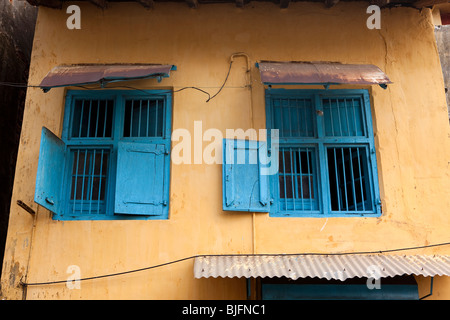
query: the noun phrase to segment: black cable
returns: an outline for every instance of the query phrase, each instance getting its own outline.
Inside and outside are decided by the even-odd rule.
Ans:
[[[215,94],[206,101],[207,102],[208,102],[219,94],[225,85],[227,81],[230,74],[231,69],[233,61],[232,59],[230,62],[228,71],[225,79],[222,85],[216,94]]]
[[[208,102],[218,95],[222,90],[228,80],[231,70],[233,60],[231,60],[229,66],[227,74],[223,83],[217,92],[212,96],[206,91],[197,87],[191,86],[181,88],[173,91],[174,92],[178,92],[182,91],[186,89],[192,89],[197,90],[209,96],[206,102]],[[96,88],[88,88],[82,85],[74,85],[73,87],[81,88],[87,90],[100,90],[105,89],[126,88],[140,91],[148,95],[159,95],[155,94],[149,93],[142,89],[137,88],[130,86],[123,85],[115,86],[107,88],[105,86],[109,83],[107,82],[100,87]],[[0,82],[0,85],[13,87],[34,88],[42,88],[39,86],[22,83],[4,82]],[[170,90],[167,90],[167,94],[171,92]]]
[[[5,82],[0,82],[0,86],[18,87],[25,88],[29,87],[36,88],[40,88],[40,86],[30,85],[25,84],[27,83],[23,83]]]
[[[412,247],[373,251],[348,252],[344,253],[309,253],[275,254],[203,254],[195,255],[183,258],[152,266],[121,272],[103,275],[77,279],[73,281],[82,281],[91,280],[115,276],[133,273],[152,269],[188,260],[193,259],[200,257],[207,257],[230,256],[281,256],[314,255],[330,256],[343,255],[366,254],[375,254],[391,252],[410,250],[427,248],[446,245],[450,245],[450,242],[445,242],[436,244]],[[34,283],[25,283],[20,280],[20,284],[24,286],[30,286],[45,285],[63,283],[67,282],[69,280],[61,280],[57,281],[53,281]]]
[[[110,89],[125,88],[140,91],[147,95],[152,96],[159,95],[154,93],[150,93],[143,89],[140,89],[135,87],[123,85],[114,86],[110,87],[105,87],[89,88],[85,86],[81,85],[75,85],[72,87],[81,88],[87,90],[103,90]],[[23,88],[41,88],[40,86],[30,85],[29,85],[22,83],[0,82],[0,86],[18,87]],[[208,97],[207,101],[205,102],[209,102],[212,98],[210,94],[206,91],[197,87],[191,86],[187,86],[189,87],[184,87],[173,91],[167,90],[166,89],[166,93],[177,92],[184,91],[182,90],[189,89],[193,89],[201,92],[207,95]],[[220,92],[225,84],[225,81],[218,93],[214,94],[216,95]],[[227,77],[228,79],[228,74]]]

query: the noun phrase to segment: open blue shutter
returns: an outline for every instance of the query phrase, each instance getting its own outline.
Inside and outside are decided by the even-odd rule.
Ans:
[[[145,215],[154,216],[160,216],[168,214],[168,193],[165,187],[168,183],[165,179],[165,173],[168,168],[166,161],[167,153],[165,144],[152,144],[128,142],[118,142],[118,153],[116,183],[115,204],[115,214]]]
[[[223,152],[223,210],[228,211],[268,212],[270,208],[268,184],[268,176],[263,173],[264,164],[262,163],[261,158],[266,150],[266,143],[256,141],[224,139]]]
[[[65,143],[60,139],[47,128],[43,127],[42,129],[38,164],[35,193],[34,201],[52,212],[56,214],[61,214],[63,205],[61,199],[62,182],[65,160]]]

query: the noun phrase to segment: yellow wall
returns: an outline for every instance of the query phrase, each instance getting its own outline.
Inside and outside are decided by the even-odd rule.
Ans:
[[[68,265],[79,265],[82,277],[112,273],[154,265],[198,254],[336,252],[367,251],[434,244],[449,241],[450,136],[441,69],[434,38],[431,10],[399,8],[382,10],[381,30],[366,29],[366,3],[341,3],[330,9],[324,9],[322,4],[292,3],[286,11],[271,3],[253,3],[240,10],[232,4],[202,5],[194,11],[183,4],[156,4],[154,10],[145,10],[138,4],[111,3],[105,11],[81,2],[81,30],[67,30],[65,10],[39,9],[29,83],[35,86],[55,65],[87,63],[171,63],[179,68],[159,84],[154,80],[136,81],[127,85],[143,88],[196,86],[214,94],[224,80],[232,52],[245,52],[250,56],[252,67],[252,91],[247,86],[245,57],[237,57],[226,86],[216,98],[207,103],[204,94],[194,90],[186,90],[173,94],[173,129],[184,128],[193,131],[194,120],[202,120],[203,129],[265,128],[264,90],[254,63],[259,60],[298,61],[339,61],[345,63],[372,63],[384,70],[394,83],[386,91],[376,86],[370,88],[383,214],[378,218],[271,218],[266,214],[226,213],[221,210],[221,165],[171,165],[170,219],[165,221],[53,221],[49,212],[33,203],[41,127],[45,126],[61,135],[65,89],[54,89],[45,94],[35,87],[28,90],[13,193],[9,229],[2,280],[2,295],[9,299],[116,299],[245,299],[245,279],[193,279],[193,260],[133,274],[82,282],[80,290],[70,290],[63,284],[29,287],[25,295],[18,281],[38,282],[67,279]],[[435,290],[441,290],[432,297],[450,298],[450,282],[445,277],[436,279]],[[450,247],[435,247],[428,249],[401,252],[407,254],[448,254]],[[37,211],[35,218],[15,204],[20,199]],[[418,278],[422,294],[428,294],[429,278]]]

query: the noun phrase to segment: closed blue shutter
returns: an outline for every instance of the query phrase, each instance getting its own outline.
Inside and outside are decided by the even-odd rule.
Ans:
[[[118,148],[117,169],[116,182],[115,205],[114,214],[121,214],[159,216],[167,216],[168,212],[168,191],[166,187],[168,183],[165,179],[168,167],[166,147],[164,144],[152,144],[128,142],[118,142]]]
[[[228,211],[269,212],[270,205],[269,201],[268,182],[268,176],[263,174],[263,170],[264,166],[261,160],[266,150],[265,146],[265,142],[242,140],[234,140],[224,139],[223,152],[223,210]]]
[[[36,181],[35,196],[35,202],[56,214],[61,214],[63,205],[61,199],[62,183],[65,159],[65,143],[60,139],[47,128],[43,127],[42,130],[38,166]]]

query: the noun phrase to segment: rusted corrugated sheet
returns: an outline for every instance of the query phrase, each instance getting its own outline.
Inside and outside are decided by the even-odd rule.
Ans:
[[[52,69],[41,82],[40,87],[45,90],[56,87],[81,85],[95,83],[99,83],[117,80],[123,80],[140,79],[154,77],[168,77],[170,72],[175,67],[172,65],[75,65],[71,66],[57,66]]]
[[[392,277],[400,275],[420,275],[425,276],[450,275],[450,256],[437,255],[433,256],[417,255],[373,255],[348,254],[344,255],[241,255],[203,256],[195,258],[194,273],[195,278],[222,277],[243,277],[247,278],[254,277],[286,277],[292,279],[311,277],[316,277],[330,280],[334,279],[343,281],[349,278],[359,277],[368,278],[379,278]]]
[[[266,84],[350,84],[369,85],[376,84],[385,85],[391,83],[387,75],[376,66],[369,64],[346,64],[327,62],[261,62],[258,64],[262,82]]]

